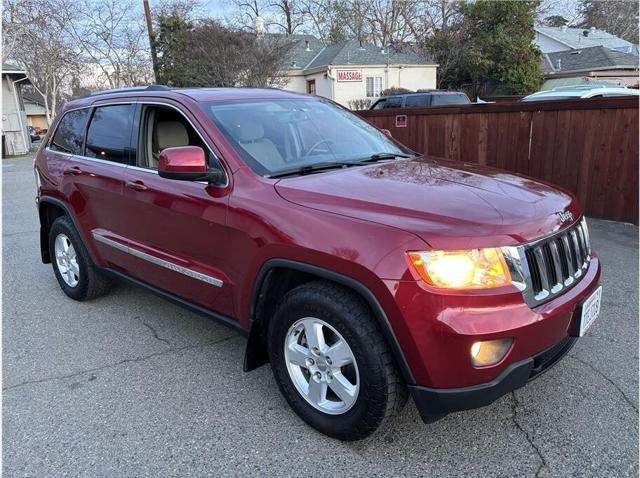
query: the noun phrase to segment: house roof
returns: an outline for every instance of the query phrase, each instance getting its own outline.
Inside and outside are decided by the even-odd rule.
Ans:
[[[22,92],[22,96],[24,101],[29,103],[33,103],[42,106],[45,104],[44,99],[41,94],[36,91],[28,91],[23,90]]]
[[[614,49],[629,53],[637,53],[637,46],[605,31],[594,28],[549,27],[535,27],[535,32],[553,39],[567,46],[567,49],[574,49],[598,46],[603,46],[610,49]]]
[[[292,35],[286,38],[291,40],[291,46],[286,56],[285,67],[288,71],[313,69],[333,65],[370,65],[397,64],[428,65],[433,63],[426,60],[414,52],[401,52],[392,47],[382,52],[381,48],[370,44],[362,44],[354,39],[330,45],[325,45],[318,39],[310,35]]]
[[[596,69],[637,69],[639,58],[636,56],[628,53],[612,50],[602,46],[595,46],[586,48],[569,50],[558,52],[548,53],[543,55],[542,66],[544,72],[551,73],[555,73],[569,71],[586,71]]]
[[[3,62],[2,65],[2,73],[22,74],[26,75],[26,71],[20,67],[13,64]]]

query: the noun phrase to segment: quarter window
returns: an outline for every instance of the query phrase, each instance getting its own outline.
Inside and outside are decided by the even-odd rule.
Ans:
[[[120,163],[128,163],[129,146],[132,130],[132,123],[135,105],[114,105],[109,106],[97,107],[91,119],[90,125],[88,129],[85,153],[86,156]]]
[[[85,132],[86,125],[90,108],[71,111],[65,114],[61,120],[57,128],[49,149],[66,153],[81,155]]]
[[[366,97],[379,97],[382,90],[382,77],[366,77]]]

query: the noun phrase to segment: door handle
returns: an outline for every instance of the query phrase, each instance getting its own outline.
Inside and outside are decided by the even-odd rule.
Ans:
[[[132,189],[136,191],[144,191],[148,190],[148,188],[142,181],[138,180],[136,181],[127,181],[125,184],[126,187]]]
[[[63,171],[63,175],[68,175],[66,176],[72,175],[74,175],[73,176],[82,174],[82,170],[77,166],[73,166],[73,167],[68,168]]]

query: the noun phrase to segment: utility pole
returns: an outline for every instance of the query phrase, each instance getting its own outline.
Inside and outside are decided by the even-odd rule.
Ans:
[[[157,56],[155,40],[155,36],[153,30],[149,4],[148,0],[143,0],[145,14],[150,46],[154,76],[154,82],[157,83],[158,79],[158,71]]]

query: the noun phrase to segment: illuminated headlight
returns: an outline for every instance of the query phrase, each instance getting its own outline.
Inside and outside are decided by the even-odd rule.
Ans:
[[[492,365],[498,363],[506,354],[510,348],[513,341],[511,338],[502,339],[483,341],[479,341],[472,344],[470,351],[471,359],[474,366],[478,367]]]
[[[421,278],[433,287],[445,289],[482,289],[499,287],[511,284],[511,275],[501,250],[497,248],[485,248],[468,250],[446,251],[408,252],[410,263]]]

